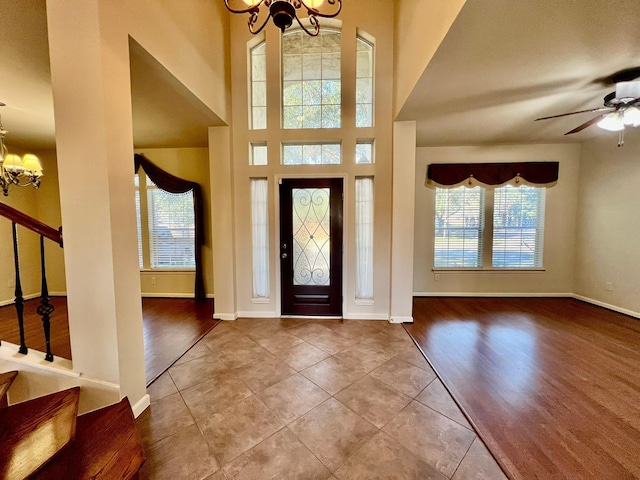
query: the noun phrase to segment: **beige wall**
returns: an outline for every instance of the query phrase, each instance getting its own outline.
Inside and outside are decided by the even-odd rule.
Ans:
[[[204,221],[205,243],[202,249],[203,271],[204,276],[205,290],[208,296],[213,296],[213,269],[210,213],[211,203],[211,194],[209,168],[209,153],[207,148],[190,148],[168,149],[137,149],[135,152],[143,155],[154,164],[168,172],[180,178],[198,183],[202,188],[204,206],[203,217]],[[176,296],[193,297],[194,291],[195,273],[191,272],[152,271],[148,270],[141,272],[141,287],[143,296],[162,296],[171,297]],[[152,281],[155,276],[155,285]]]
[[[561,145],[524,145],[468,147],[441,147],[419,148],[416,163],[415,247],[414,254],[414,291],[418,294],[453,294],[457,295],[570,294],[573,290],[573,276],[580,148],[578,144]],[[546,196],[543,272],[510,273],[490,271],[458,272],[439,272],[439,282],[434,281],[433,267],[435,190],[425,186],[427,164],[434,163],[511,162],[537,161],[560,161],[559,179],[556,186],[547,189]]]
[[[222,1],[191,0],[178,2],[174,0],[100,0],[106,7],[112,8],[118,18],[121,30],[131,36],[148,52],[218,116],[224,121],[228,121],[230,113],[229,57],[226,53],[229,48],[229,14]]]
[[[467,0],[398,0],[395,15],[395,34],[394,79],[395,83],[394,92],[394,117],[399,112],[441,43],[466,1]]]
[[[137,261],[134,191],[130,173],[133,144],[129,58],[129,37],[131,37],[178,79],[220,118],[228,120],[230,99],[228,41],[228,15],[221,2],[187,2],[132,0],[71,0],[63,2],[48,0],[47,10],[60,186],[61,211],[65,230],[65,260],[71,339],[74,369],[86,376],[119,385],[121,395],[128,395],[131,402],[143,408],[149,402],[145,390],[144,357],[140,297],[140,277]]]
[[[344,238],[344,315],[353,318],[388,318],[390,290],[390,242],[392,139],[393,25],[394,3],[384,0],[351,0],[345,2],[339,18],[342,29],[343,114],[341,130],[284,130],[280,128],[279,31],[271,24],[266,28],[268,96],[268,129],[248,131],[247,78],[247,43],[255,39],[248,31],[245,16],[234,15],[231,20],[232,56],[235,60],[232,67],[233,101],[233,161],[235,242],[237,283],[237,312],[219,312],[224,315],[271,316],[279,313],[279,273],[277,179],[283,176],[296,177],[314,176],[319,177],[341,176],[345,179]],[[375,202],[375,236],[374,305],[356,305],[355,299],[354,256],[354,188],[355,176],[374,176]],[[269,179],[271,297],[268,303],[252,303],[252,267],[250,226],[250,177],[260,177]],[[355,98],[355,53],[357,28],[375,37],[375,97],[375,128],[355,129],[355,103],[348,100]],[[320,166],[280,166],[280,149],[281,141],[342,141],[343,164]],[[354,165],[355,145],[357,138],[375,138],[375,165]],[[268,142],[269,166],[249,166],[249,142]],[[329,21],[321,18],[320,25],[330,25]]]
[[[55,160],[55,151],[32,151],[40,158],[45,176],[39,189],[11,187],[9,197],[0,196],[0,201],[56,229],[61,225],[60,214],[60,206],[57,177],[57,166]],[[41,276],[39,242],[40,236],[19,225],[17,229],[18,235],[21,284],[24,298],[39,296],[41,292]],[[13,303],[15,296],[15,276],[12,240],[11,221],[0,217],[0,265],[6,266],[0,270],[0,305]],[[45,239],[45,252],[48,287],[50,295],[65,294],[63,250],[50,240]],[[24,154],[28,152],[9,147],[12,153]]]
[[[606,306],[612,306],[640,317],[640,248],[637,241],[640,236],[640,194],[637,189],[640,176],[640,130],[627,129],[624,147],[616,147],[617,136],[613,134],[583,144],[580,174],[580,186],[576,248],[575,289],[576,294]],[[611,290],[607,290],[607,282],[611,283]]]
[[[410,253],[414,251],[414,227],[415,188],[414,181],[416,158],[416,122],[412,121],[394,123],[393,197],[392,202],[391,301],[390,321],[394,323],[413,322],[413,293],[412,284],[414,264],[414,258]]]
[[[213,296],[213,269],[210,218],[211,193],[209,174],[209,153],[207,148],[181,148],[179,149],[141,149],[135,151],[144,155],[155,164],[176,176],[199,183],[202,189],[205,207],[203,212],[205,235],[205,244],[202,251],[204,272],[205,290],[208,296]],[[57,164],[54,151],[35,152],[41,160],[45,174],[41,186],[37,191],[31,188],[11,188],[11,195],[0,200],[56,229],[61,225],[60,200],[57,176]],[[195,273],[191,272],[175,272],[167,271],[157,272],[143,271],[140,275],[143,296],[190,297],[194,292]],[[24,294],[26,298],[40,295],[41,283],[39,253],[39,236],[19,226],[18,234],[20,242],[21,277]],[[14,287],[7,286],[14,283],[13,252],[10,241],[11,237],[11,222],[3,220],[0,224],[1,237],[8,240],[0,244],[0,261],[11,268],[2,269],[0,276],[0,304],[12,303],[14,299]],[[47,240],[45,244],[47,278],[50,295],[66,295],[64,261],[64,250],[52,242]],[[152,277],[156,277],[156,283],[152,284]]]

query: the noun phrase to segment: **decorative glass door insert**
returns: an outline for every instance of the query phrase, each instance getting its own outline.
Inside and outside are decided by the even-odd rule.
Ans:
[[[294,188],[292,192],[293,206],[292,218],[293,234],[293,275],[294,285],[330,285],[330,266],[329,262],[330,256],[330,188]]]

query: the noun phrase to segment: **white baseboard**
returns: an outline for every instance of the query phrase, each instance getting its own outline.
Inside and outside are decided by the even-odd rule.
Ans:
[[[222,313],[214,312],[213,315],[213,319],[215,319],[227,321],[233,321],[237,319],[239,314],[235,313]]]
[[[33,293],[31,294],[27,294],[23,295],[23,300],[29,300],[33,299],[38,298],[40,297],[40,293]],[[15,297],[13,298],[4,300],[0,300],[0,306],[4,306],[11,305],[15,303]],[[53,296],[51,293],[49,297]]]
[[[239,311],[236,317],[249,318],[276,318],[277,316],[275,311]]]
[[[194,292],[184,293],[169,293],[147,292],[142,292],[141,294],[142,298],[194,298]]]
[[[194,294],[192,293],[142,293],[142,298],[193,298]],[[62,291],[60,292],[49,292],[49,297],[67,297],[67,291]],[[10,305],[15,302],[15,298],[9,298],[11,299],[0,300],[0,307]],[[33,294],[24,295],[24,301],[34,299],[40,297],[40,293],[31,293]],[[214,294],[207,294],[205,298],[211,299],[215,298]]]
[[[485,292],[414,292],[413,297],[510,297],[541,298],[547,297],[556,298],[571,298],[579,300],[636,318],[640,318],[640,312],[627,309],[611,304],[573,293],[518,293],[493,292],[489,293]]]
[[[406,323],[413,323],[413,317],[411,316],[391,316],[389,320],[389,323],[399,324]]]
[[[635,318],[640,318],[640,312],[637,312],[620,307],[587,297],[575,294],[572,294],[571,297],[575,299],[579,300],[598,306],[620,313],[631,316]]]
[[[385,314],[377,314],[355,313],[345,313],[343,316],[344,319],[353,320],[380,320],[389,321],[389,315]]]
[[[145,394],[135,405],[132,405],[132,409],[134,417],[136,418],[147,409],[150,405],[150,396],[149,394]]]
[[[533,298],[556,297],[560,298],[567,297],[571,298],[575,295],[571,293],[558,293],[556,292],[552,293],[524,292],[476,292],[414,292],[413,297],[528,297]]]

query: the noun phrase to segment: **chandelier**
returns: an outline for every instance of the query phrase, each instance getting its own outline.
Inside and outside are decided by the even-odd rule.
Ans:
[[[326,0],[328,4],[332,6],[334,11],[329,13],[322,13],[317,9],[323,5],[325,0],[224,0],[227,8],[230,12],[238,14],[249,13],[248,27],[251,33],[256,34],[262,31],[268,22],[269,18],[273,18],[273,23],[283,32],[292,25],[294,18],[300,27],[310,36],[317,36],[320,29],[318,17],[331,18],[335,17],[340,13],[342,6],[342,0]],[[306,11],[310,28],[305,27],[299,18],[297,12],[300,8]],[[231,8],[230,3],[242,3],[246,4],[240,8]]]
[[[18,155],[9,153],[4,141],[7,131],[2,128],[1,116],[0,119],[0,186],[5,196],[8,196],[8,190],[11,185],[22,186],[32,185],[36,190],[40,185],[40,181],[43,174],[42,167],[38,158],[32,154],[27,154],[22,157]],[[5,105],[0,102],[0,107]]]

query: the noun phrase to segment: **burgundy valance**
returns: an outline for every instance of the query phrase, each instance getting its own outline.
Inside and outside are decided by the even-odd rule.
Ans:
[[[204,286],[201,249],[204,242],[203,209],[203,199],[201,187],[198,183],[185,180],[175,176],[163,170],[151,162],[144,156],[139,154],[134,154],[135,173],[141,168],[157,187],[168,192],[177,194],[193,191],[195,223],[195,263],[196,267],[195,274],[195,299],[202,299],[206,298]]]
[[[553,186],[558,180],[559,162],[520,162],[518,163],[467,163],[445,164],[429,164],[427,172],[427,185],[431,185],[445,188],[461,185],[472,185],[497,186],[507,184],[524,184],[541,187]]]

